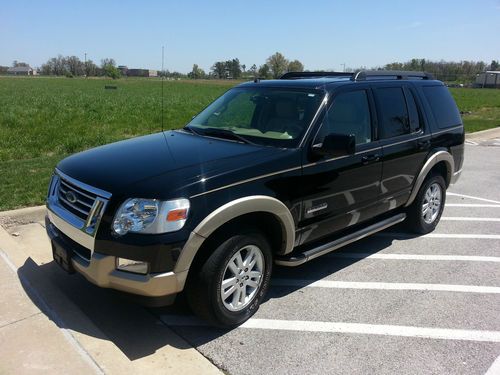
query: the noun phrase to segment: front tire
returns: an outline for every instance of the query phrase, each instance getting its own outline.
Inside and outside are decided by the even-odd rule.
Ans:
[[[198,270],[194,269],[194,274],[189,277],[186,293],[189,305],[196,314],[213,325],[223,328],[233,328],[248,320],[258,309],[268,289],[272,270],[272,252],[268,241],[259,231],[251,231],[244,234],[226,235],[219,243],[214,251]]]
[[[443,177],[437,173],[429,176],[421,187],[414,201],[408,210],[407,224],[410,230],[418,234],[426,234],[432,232],[438,224],[445,206],[446,196],[446,185]]]

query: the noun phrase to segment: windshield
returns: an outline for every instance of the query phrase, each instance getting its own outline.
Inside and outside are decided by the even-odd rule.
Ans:
[[[211,104],[191,121],[188,126],[193,132],[204,135],[216,136],[231,132],[251,143],[281,147],[296,147],[310,124],[319,106],[324,95],[321,91],[313,90],[305,91],[279,88],[257,87],[231,89]]]

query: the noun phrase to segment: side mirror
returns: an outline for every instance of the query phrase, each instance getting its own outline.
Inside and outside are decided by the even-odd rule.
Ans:
[[[356,146],[355,137],[353,134],[349,135],[339,134],[328,134],[324,139],[322,143],[316,144],[312,146],[313,153],[319,156],[334,157],[353,155],[355,152],[355,144]]]

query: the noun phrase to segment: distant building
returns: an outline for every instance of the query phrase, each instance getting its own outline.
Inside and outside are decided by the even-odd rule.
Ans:
[[[143,69],[128,69],[127,72],[127,76],[134,77],[158,77],[158,72],[157,70]]]
[[[15,75],[30,76],[38,75],[38,72],[34,69],[28,66],[20,66],[16,67],[12,67],[8,68],[7,73],[7,74],[11,75]]]
[[[123,76],[127,76],[128,74],[128,70],[129,70],[127,66],[120,65],[119,67],[118,65],[118,68],[120,71],[122,75]]]
[[[482,73],[481,73],[476,76],[476,80],[474,84],[476,87],[493,88],[500,88],[500,71],[487,71]]]

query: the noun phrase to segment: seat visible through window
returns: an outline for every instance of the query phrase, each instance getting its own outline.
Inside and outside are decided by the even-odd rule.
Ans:
[[[335,97],[332,105],[325,116],[325,122],[328,128],[328,133],[332,133],[350,135],[354,135],[356,139],[356,144],[363,144],[371,141],[371,120],[367,96],[365,90],[359,90],[350,92],[342,93]]]

